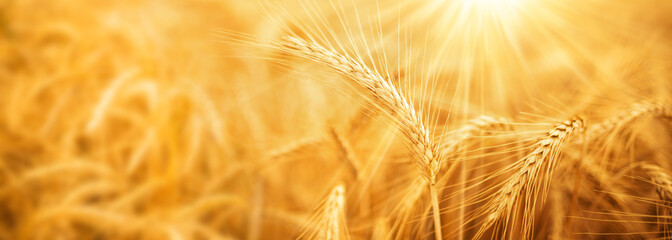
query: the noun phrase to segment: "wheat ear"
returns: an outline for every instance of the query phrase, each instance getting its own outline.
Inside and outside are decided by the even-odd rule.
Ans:
[[[465,125],[455,131],[451,138],[447,141],[443,142],[441,146],[442,152],[446,156],[460,152],[458,148],[475,137],[484,134],[489,134],[489,131],[498,130],[511,130],[512,128],[505,119],[485,115],[481,115],[472,119]],[[458,196],[458,200],[460,204],[458,214],[458,226],[465,226],[466,191],[461,191]],[[459,184],[460,189],[467,189],[467,169],[466,162],[459,164],[460,170]],[[458,164],[452,164],[447,172],[451,173]],[[458,234],[458,239],[462,239],[464,238],[462,230]],[[453,161],[451,162],[455,163],[458,161]]]
[[[430,186],[430,193],[432,200],[432,206],[434,214],[435,236],[437,240],[442,239],[440,217],[436,184],[436,178],[440,164],[440,156],[435,144],[430,138],[429,133],[413,106],[392,84],[378,73],[370,69],[364,64],[347,55],[327,49],[315,43],[305,41],[296,37],[286,36],[280,48],[290,53],[316,62],[330,68],[353,81],[358,85],[367,89],[374,99],[376,104],[389,113],[392,119],[398,126],[408,142],[417,164]]]
[[[482,115],[469,120],[466,124],[459,128],[450,132],[448,136],[439,144],[442,154],[447,159],[451,158],[450,154],[453,154],[458,151],[457,146],[469,144],[472,139],[485,134],[487,135],[489,131],[501,130],[505,131],[513,128],[506,119],[486,115]],[[423,193],[422,189],[426,189],[428,183],[419,178],[417,178],[408,190],[400,204],[394,208],[393,212],[402,215],[401,220],[406,221],[410,215],[410,211],[420,198]],[[452,164],[445,170],[444,174],[451,175],[457,170],[457,164]],[[393,228],[401,228],[401,222],[395,222]],[[461,180],[462,188],[465,188],[466,180]],[[460,220],[459,226],[463,226],[462,217],[464,216],[459,216]],[[445,168],[445,163],[440,167]],[[447,151],[444,149],[451,149],[451,151]],[[461,210],[464,206],[460,206]],[[451,161],[454,163],[457,161]]]
[[[643,164],[642,167],[646,172],[649,176],[653,184],[655,184],[657,194],[659,198],[663,203],[664,206],[661,207],[658,219],[659,225],[659,229],[662,229],[663,233],[663,239],[672,239],[672,230],[670,227],[669,221],[672,205],[672,179],[668,173],[664,170],[656,165],[648,164]]]
[[[440,144],[440,148],[443,156],[455,153],[458,146],[466,141],[482,134],[481,132],[485,131],[487,135],[487,131],[502,130],[507,131],[512,130],[512,126],[508,124],[506,119],[485,115],[481,115],[468,121],[468,123],[450,133],[451,136]]]
[[[342,213],[344,213],[345,199],[345,189],[343,185],[337,185],[330,194],[326,203],[325,214],[327,217],[327,228],[324,236],[326,240],[336,240],[340,239],[340,231],[339,221],[342,217]]]
[[[574,119],[560,123],[544,135],[540,140],[536,142],[534,150],[521,160],[517,165],[518,170],[507,181],[503,188],[488,202],[487,207],[488,215],[478,232],[475,238],[478,238],[484,234],[486,230],[497,223],[502,217],[509,216],[514,213],[513,208],[516,203],[521,204],[531,203],[524,212],[523,221],[523,236],[529,236],[531,230],[530,226],[533,221],[536,198],[539,194],[544,198],[550,183],[553,171],[557,162],[559,149],[566,140],[575,132],[584,130],[584,121],[580,118],[574,118]],[[526,195],[526,201],[520,201],[521,195]]]
[[[672,109],[668,106],[663,105],[659,104],[645,103],[639,103],[632,107],[631,109],[601,123],[589,128],[586,132],[586,135],[591,138],[597,137],[619,128],[620,127],[625,126],[641,118],[648,116],[672,118]]]

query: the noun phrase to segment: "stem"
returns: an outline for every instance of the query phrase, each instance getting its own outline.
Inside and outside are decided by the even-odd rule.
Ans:
[[[429,187],[430,187],[430,193],[432,204],[433,215],[435,234],[435,239],[438,240],[442,240],[441,222],[440,215],[440,211],[438,202],[437,191],[435,184],[436,183],[432,183]]]
[[[461,191],[459,195],[459,206],[460,206],[458,214],[458,218],[459,220],[458,225],[460,228],[464,227],[464,217],[465,211],[466,205],[465,207],[466,189],[466,170],[465,163],[463,162],[461,163],[460,164],[460,191]],[[464,233],[461,228],[458,232],[458,240],[464,240]]]

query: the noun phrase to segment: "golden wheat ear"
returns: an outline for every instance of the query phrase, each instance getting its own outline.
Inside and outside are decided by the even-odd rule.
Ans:
[[[486,205],[487,217],[475,236],[474,239],[480,238],[489,228],[499,223],[502,218],[507,218],[504,224],[508,223],[510,219],[519,219],[517,210],[513,207],[518,206],[523,209],[522,223],[523,229],[523,236],[529,237],[532,231],[531,226],[534,220],[534,214],[537,197],[542,197],[542,202],[547,193],[552,175],[556,165],[560,148],[566,140],[576,132],[584,131],[584,120],[578,117],[571,120],[563,122],[557,125],[543,136],[540,140],[535,143],[534,150],[525,157],[517,162],[517,170],[507,181],[504,186]],[[505,226],[505,232],[501,234],[506,234],[506,230],[508,226]],[[521,199],[524,195],[525,199]]]
[[[347,229],[347,224],[345,216],[345,188],[343,184],[340,184],[334,187],[310,220],[305,227],[305,229],[297,239],[320,239],[331,240],[350,239]]]
[[[393,122],[398,126],[416,161],[416,164],[429,184],[434,216],[435,238],[438,240],[442,239],[438,195],[436,187],[436,180],[440,165],[440,154],[435,144],[421,118],[411,103],[387,80],[378,73],[373,71],[364,64],[349,56],[323,47],[315,43],[309,42],[288,35],[281,44],[281,49],[289,53],[314,61],[331,69],[353,81],[356,85],[366,89],[373,98],[375,104],[387,113]]]
[[[506,119],[485,115],[481,115],[469,120],[466,124],[452,131],[448,132],[439,144],[439,148],[445,157],[445,161],[442,162],[441,168],[446,170],[441,174],[445,175],[439,180],[437,180],[437,185],[442,186],[449,180],[448,177],[452,176],[458,170],[457,166],[461,166],[455,158],[460,146],[472,144],[474,139],[480,136],[485,136],[497,131],[507,131],[513,128]],[[425,193],[428,183],[418,176],[408,187],[405,192],[401,201],[393,208],[392,212],[395,219],[393,228],[396,232],[409,234],[407,227],[402,223],[408,222],[412,216],[413,212],[426,206],[419,204],[421,198]],[[458,215],[458,226],[464,226],[464,216]],[[463,197],[457,200],[463,203],[464,195],[464,191],[452,194]],[[462,189],[466,188],[466,180],[461,178],[460,185]],[[447,235],[453,236],[457,230],[453,229]],[[409,236],[395,236],[398,238],[409,238]],[[464,209],[464,204],[461,204],[460,209]]]
[[[644,102],[636,104],[629,109],[613,117],[591,127],[586,132],[586,136],[590,138],[596,138],[618,130],[638,120],[648,116],[652,116],[658,118],[672,119],[672,108],[669,106],[661,104]]]
[[[659,231],[662,233],[661,239],[672,239],[672,224],[670,220],[672,211],[672,178],[668,172],[656,165],[644,163],[641,167],[647,174],[652,182],[655,186],[656,192],[662,204],[657,205],[658,213],[658,219],[657,217]]]

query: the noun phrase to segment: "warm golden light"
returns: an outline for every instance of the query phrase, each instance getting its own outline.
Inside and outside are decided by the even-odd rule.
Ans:
[[[459,240],[502,239],[541,240],[672,239],[672,3],[660,0],[247,0],[12,0],[0,2],[0,240],[243,240],[306,239],[335,240]]]
[[[477,8],[484,9],[489,9],[490,11],[507,10],[518,8],[522,7],[526,1],[533,1],[531,0],[462,0],[466,4],[470,4]]]

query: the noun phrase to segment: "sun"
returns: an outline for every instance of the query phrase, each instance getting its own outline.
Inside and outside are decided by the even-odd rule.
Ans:
[[[466,4],[471,4],[475,7],[482,9],[486,9],[495,11],[499,10],[503,10],[521,7],[527,0],[463,0]]]

